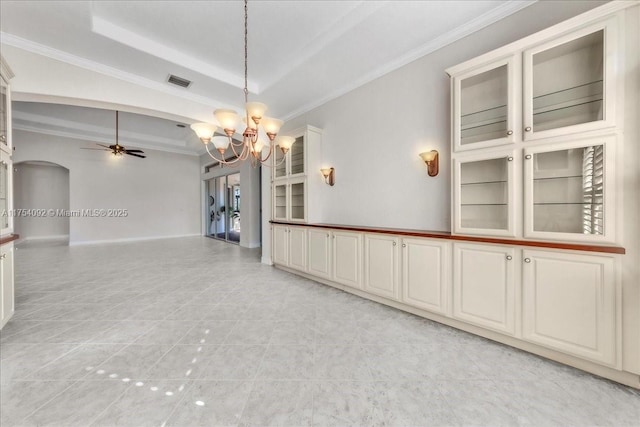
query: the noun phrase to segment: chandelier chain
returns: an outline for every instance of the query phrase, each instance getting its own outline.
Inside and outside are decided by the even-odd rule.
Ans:
[[[244,85],[245,105],[248,101],[248,5],[247,7],[248,0],[245,0],[244,3]]]

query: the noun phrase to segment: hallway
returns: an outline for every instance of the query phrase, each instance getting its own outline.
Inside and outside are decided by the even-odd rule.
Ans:
[[[438,324],[260,264],[259,252],[201,237],[81,247],[22,245],[16,253],[16,314],[0,335],[2,426],[208,426],[223,425],[266,426],[393,425],[397,426],[520,425],[549,426],[637,426],[640,418],[640,392],[490,341]]]

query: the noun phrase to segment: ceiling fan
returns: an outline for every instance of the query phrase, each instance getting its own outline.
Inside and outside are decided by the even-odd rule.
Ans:
[[[95,143],[99,146],[104,148],[81,148],[84,149],[93,150],[110,151],[116,156],[125,154],[141,158],[146,158],[144,151],[136,149],[131,150],[126,148],[118,143],[118,129],[119,111],[116,111],[116,141],[114,145],[106,145]]]

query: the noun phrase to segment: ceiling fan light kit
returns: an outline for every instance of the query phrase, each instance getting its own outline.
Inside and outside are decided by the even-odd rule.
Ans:
[[[116,128],[115,126],[116,134],[116,144],[112,145],[95,144],[103,148],[99,149],[93,148],[84,148],[82,149],[98,150],[107,151],[111,151],[114,156],[121,156],[125,154],[136,157],[141,158],[146,158],[144,151],[137,149],[127,149],[123,146],[119,144],[118,140],[119,132],[119,111],[116,111]]]
[[[191,128],[203,143],[209,156],[221,164],[232,165],[249,159],[253,167],[262,164],[269,166],[267,162],[277,145],[284,155],[289,151],[295,139],[291,137],[277,136],[280,129],[283,124],[282,120],[269,117],[264,115],[268,108],[265,104],[258,102],[248,102],[248,95],[248,13],[247,0],[244,0],[244,85],[245,117],[241,119],[240,115],[236,111],[228,109],[216,109],[213,114],[222,132],[227,136],[213,137],[218,127],[209,123],[193,123]],[[244,122],[245,129],[242,133],[242,141],[237,141],[232,138],[241,122]],[[220,158],[213,155],[209,148],[211,142],[220,154]],[[230,146],[233,160],[226,160],[225,153]],[[268,147],[268,151],[263,158],[264,147]],[[283,156],[279,163],[284,161],[285,157]],[[222,142],[223,138],[227,142]]]

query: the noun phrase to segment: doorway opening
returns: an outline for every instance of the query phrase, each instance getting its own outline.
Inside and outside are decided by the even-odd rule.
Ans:
[[[238,244],[240,243],[241,227],[241,204],[240,181],[240,173],[236,172],[231,174],[214,178],[207,181],[208,209],[208,220],[207,235],[210,237]]]

